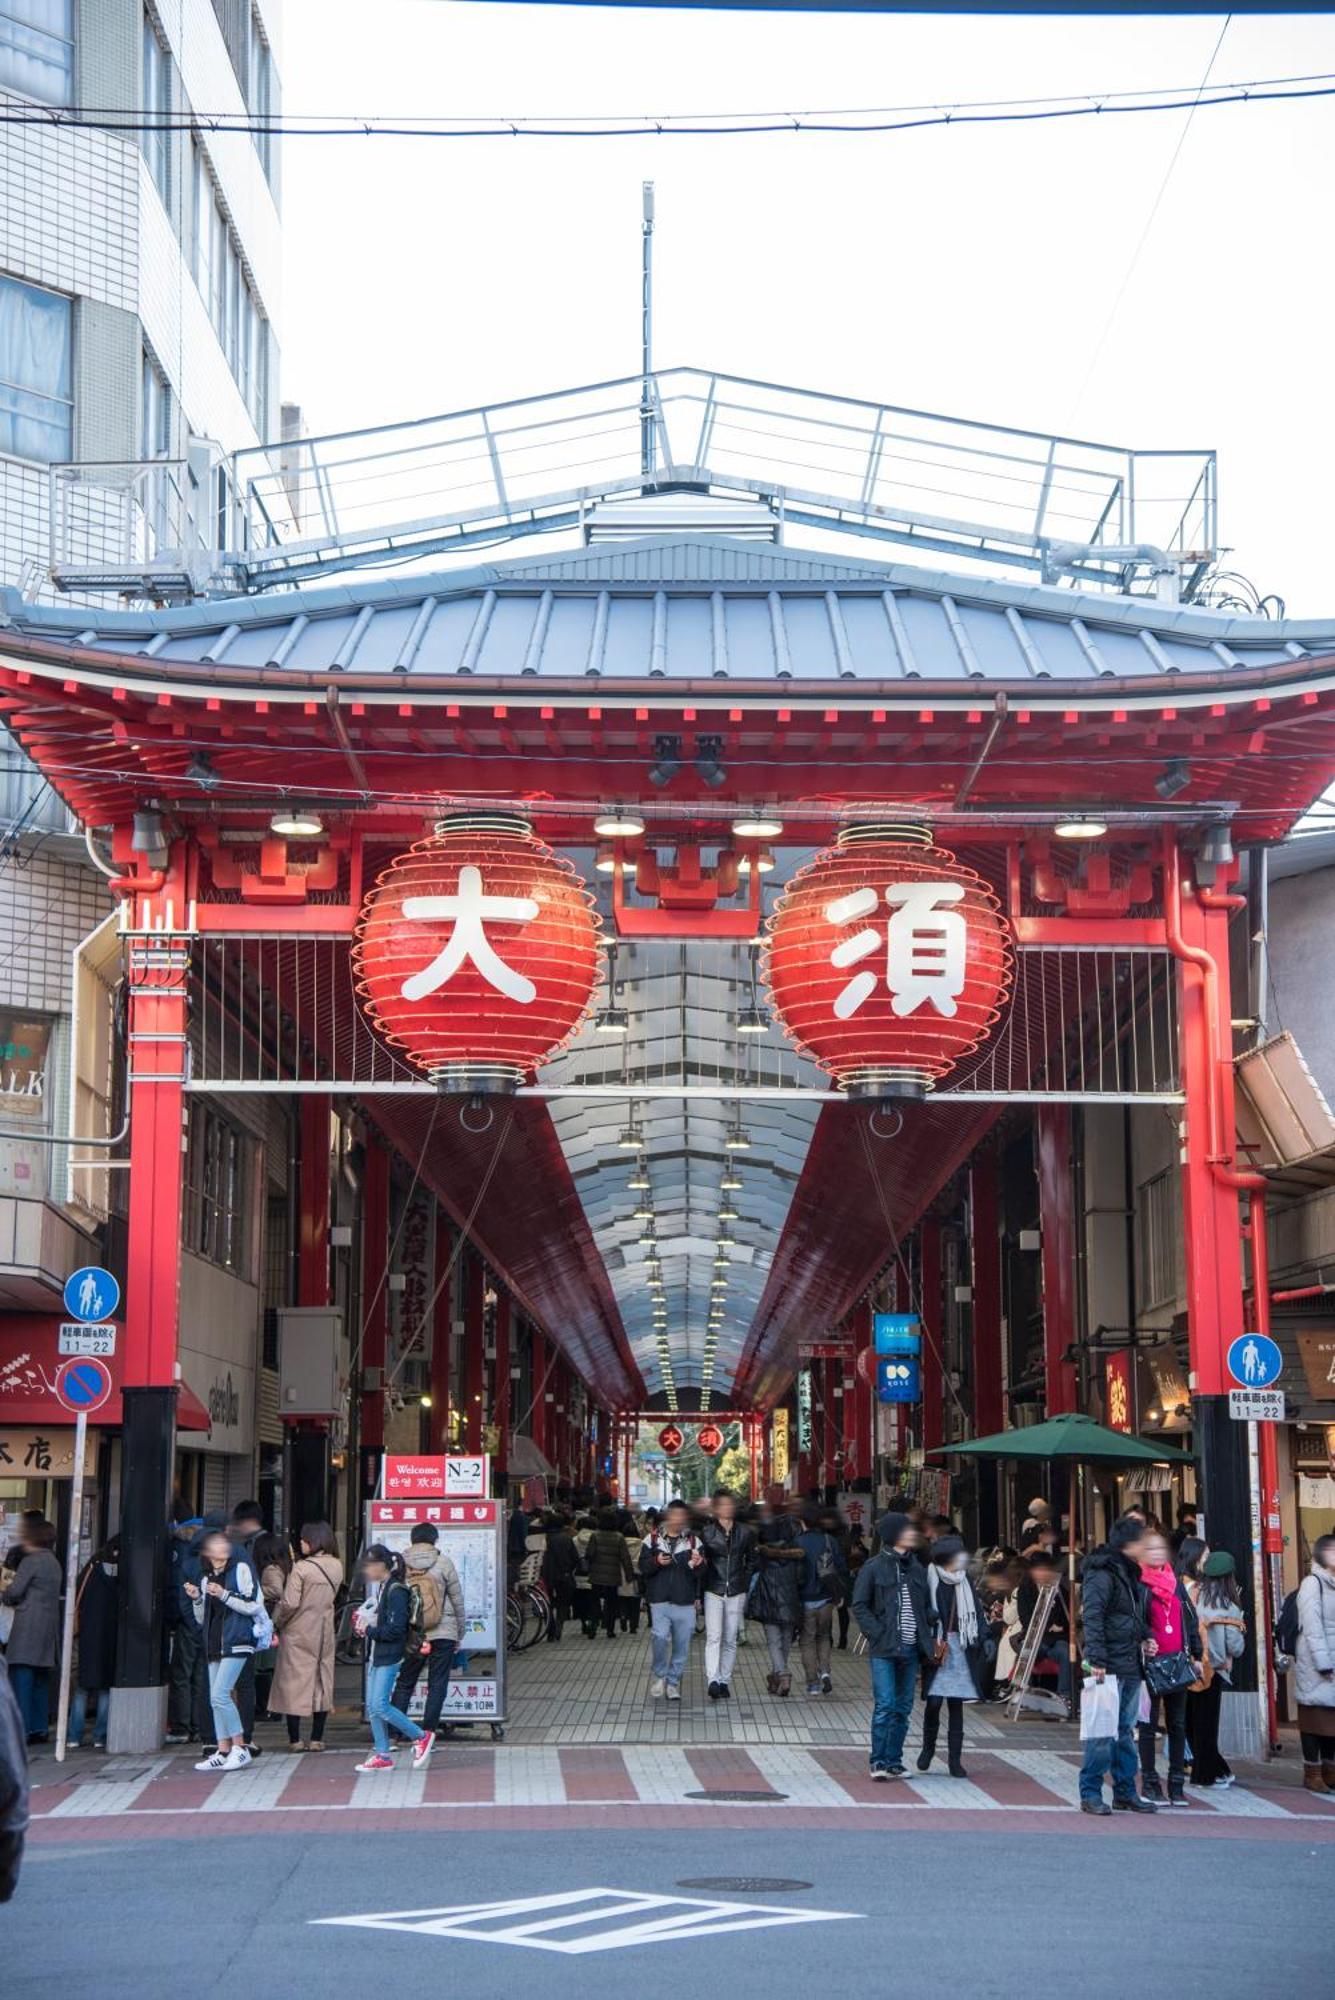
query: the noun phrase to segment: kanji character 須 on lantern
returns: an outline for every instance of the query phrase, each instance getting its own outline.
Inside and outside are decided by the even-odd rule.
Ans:
[[[918,825],[872,824],[848,827],[788,884],[768,922],[763,971],[773,1007],[790,1039],[853,1097],[920,1097],[982,1043],[999,1017],[1012,985],[1013,955],[1008,925],[992,888]]]
[[[591,895],[569,862],[555,854],[518,815],[473,813],[439,821],[434,833],[389,864],[365,899],[352,950],[355,983],[366,1011],[382,1037],[445,1091],[513,1090],[566,1045],[589,1011],[599,972],[598,920]]]

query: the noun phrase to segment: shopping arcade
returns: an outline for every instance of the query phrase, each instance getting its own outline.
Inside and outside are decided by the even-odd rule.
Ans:
[[[610,1412],[665,1406],[617,1137],[629,1118],[641,1121],[665,1246],[673,1374],[684,1394],[696,1385],[708,1256],[699,1165],[723,1160],[725,1124],[743,1111],[763,1170],[747,1165],[746,1192],[764,1191],[734,1232],[750,1259],[720,1349],[719,1401],[763,1410],[787,1388],[799,1334],[847,1320],[906,1235],[953,1172],[969,1161],[975,1218],[989,1213],[985,1140],[1006,1102],[1037,1102],[1058,1154],[1066,1103],[1148,1098],[1187,1105],[1188,1309],[1197,1401],[1223,1392],[1222,1351],[1243,1322],[1237,1186],[1233,1185],[1227,933],[1231,863],[1215,849],[1192,882],[1202,835],[1228,821],[1234,850],[1279,836],[1331,776],[1329,634],[1136,601],[971,580],[694,535],[422,580],[99,618],[13,605],[4,651],[7,712],[21,739],[90,826],[112,827],[127,896],[132,1078],[127,1360],[145,1383],[167,1388],[175,1338],[173,1269],[153,1246],[175,1238],[181,1108],[187,1092],[275,1087],[312,1105],[349,1090],[459,1221],[493,1169],[473,1232],[500,1293],[563,1348]],[[994,1043],[860,1166],[859,1112],[769,1039],[743,1062],[724,1024],[745,994],[749,896],[732,892],[678,916],[616,885],[641,927],[617,952],[633,1023],[617,1063],[588,1035],[502,1113],[506,1133],[469,1132],[397,1067],[363,1025],[338,965],[365,880],[444,809],[522,802],[542,835],[590,866],[593,815],[611,801],[633,802],[648,822],[640,851],[693,853],[706,881],[738,811],[762,805],[785,823],[772,881],[850,817],[911,806],[1002,892],[1020,951],[1018,995]],[[210,1003],[234,991],[246,967],[252,1004],[301,1024],[266,1077],[241,1039],[207,1035]],[[1001,1309],[984,1244],[974,1244],[975,1425],[1000,1423],[1001,1363],[986,1338]],[[1049,1391],[1062,1399],[1074,1308],[1054,1229]],[[267,832],[275,800],[286,793],[317,806],[329,838],[290,846]],[[130,847],[133,812],[161,810],[171,852],[163,869]],[[638,1027],[694,978],[707,998],[677,1003],[671,1060]],[[1105,838],[1063,847],[1052,826],[1082,812],[1107,823]],[[680,765],[660,789],[648,777],[667,739]],[[1163,998],[1116,1009],[1143,982]],[[1181,771],[1188,779],[1167,804],[1159,781]],[[480,1316],[467,1335],[481,1385]]]

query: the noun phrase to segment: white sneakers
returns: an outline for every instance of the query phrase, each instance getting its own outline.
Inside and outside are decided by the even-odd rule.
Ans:
[[[673,1701],[680,1702],[681,1698],[680,1687],[676,1684],[668,1683],[665,1690],[667,1701]]]
[[[661,1678],[655,1677],[650,1681],[649,1694],[652,1699],[662,1699],[665,1693],[665,1681]]]
[[[194,1768],[201,1772],[233,1771],[248,1766],[252,1760],[249,1751],[242,1745],[234,1745],[228,1752],[216,1751],[208,1758],[196,1764]]]

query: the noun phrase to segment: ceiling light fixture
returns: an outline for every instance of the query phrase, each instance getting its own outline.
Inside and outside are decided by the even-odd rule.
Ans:
[[[783,830],[783,821],[776,816],[759,810],[748,814],[743,814],[733,820],[731,829],[734,836],[744,839],[769,840],[779,837]]]
[[[645,821],[637,812],[618,806],[599,812],[594,821],[594,832],[601,839],[636,838],[645,833]]]
[[[725,1205],[717,1211],[717,1218],[720,1222],[729,1223],[739,1220],[739,1212],[729,1203],[725,1203]]]
[[[725,1192],[740,1192],[744,1183],[730,1166],[720,1181],[720,1189]]]
[[[1075,817],[1058,821],[1053,828],[1055,836],[1066,841],[1092,841],[1103,837],[1108,832],[1107,823],[1093,816],[1087,817]]]
[[[773,853],[767,847],[742,853],[738,857],[737,866],[739,875],[750,875],[753,865],[761,875],[773,872],[775,865]]]
[[[728,1126],[725,1131],[724,1142],[725,1149],[732,1152],[750,1149],[752,1144],[751,1136],[741,1124],[737,1122]]]
[[[319,815],[309,810],[296,807],[285,807],[274,813],[270,821],[270,831],[276,835],[291,838],[316,838],[324,832],[323,822]]]
[[[642,1160],[637,1163],[636,1170],[628,1182],[628,1189],[632,1191],[650,1190],[652,1184],[647,1169],[646,1163]]]
[[[617,1142],[618,1149],[640,1152],[645,1143],[645,1135],[642,1127],[632,1121],[620,1131]],[[631,1185],[636,1186],[634,1180]]]

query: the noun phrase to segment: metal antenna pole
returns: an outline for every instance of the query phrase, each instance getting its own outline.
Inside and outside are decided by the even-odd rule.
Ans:
[[[642,482],[646,485],[652,480],[655,464],[654,420],[652,396],[652,242],[654,226],[654,183],[646,180],[642,187],[642,391],[640,415],[641,429],[641,460]]]

